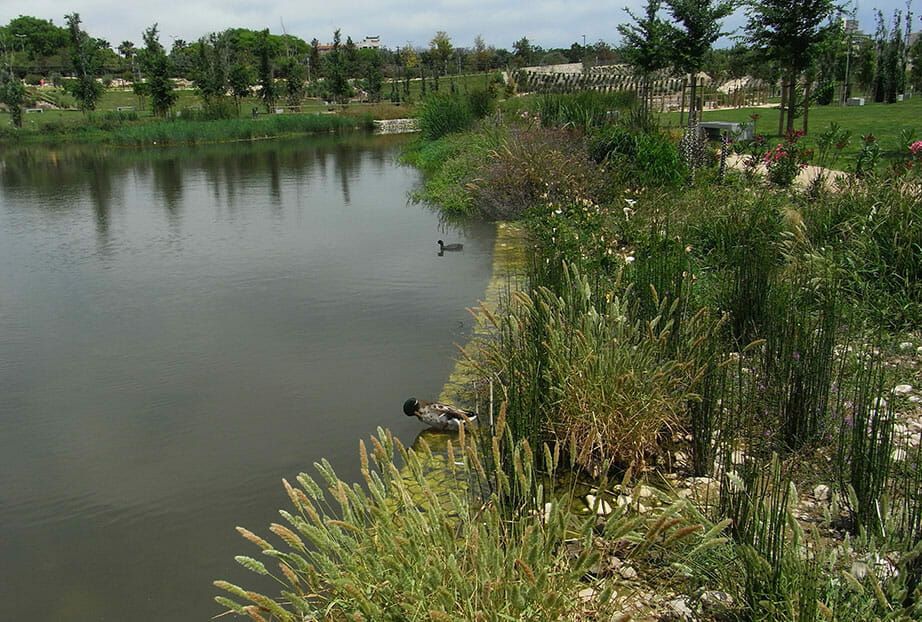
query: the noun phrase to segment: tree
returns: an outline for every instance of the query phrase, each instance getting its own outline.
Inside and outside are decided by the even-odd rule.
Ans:
[[[283,66],[283,74],[285,81],[286,93],[287,101],[290,106],[295,106],[299,104],[303,98],[305,87],[305,70],[304,66],[296,57],[288,58]]]
[[[173,83],[170,77],[170,66],[168,57],[165,50],[159,41],[158,23],[143,31],[143,39],[145,46],[140,55],[140,61],[147,76],[147,93],[151,99],[151,107],[153,114],[163,117],[167,115],[177,99]]]
[[[489,67],[489,62],[492,55],[492,50],[486,45],[482,36],[478,34],[475,38],[470,57],[470,64],[472,69],[477,72],[486,71]]]
[[[96,80],[100,65],[97,42],[92,39],[80,28],[81,20],[79,14],[73,13],[65,17],[67,23],[70,43],[71,59],[74,68],[75,80],[70,83],[70,91],[77,101],[80,108],[84,113],[94,110],[97,102],[103,91],[103,85]]]
[[[250,65],[244,62],[237,60],[232,64],[228,73],[228,85],[234,101],[235,108],[239,116],[242,99],[250,95],[250,90],[254,81]]]
[[[368,95],[368,99],[373,102],[380,101],[383,87],[383,75],[382,70],[383,60],[381,55],[378,50],[372,49],[359,50],[359,63],[362,68],[362,74],[364,83],[364,87]]]
[[[430,56],[436,68],[445,74],[447,71],[448,60],[451,58],[453,49],[450,38],[445,31],[438,31],[430,42]]]
[[[28,16],[20,16],[11,20],[4,29],[11,39],[17,41],[17,47],[27,54],[29,59],[34,61],[40,58],[53,56],[59,54],[61,50],[67,47],[70,40],[69,30],[55,25],[50,21]]]
[[[665,0],[670,13],[681,27],[674,27],[671,36],[673,63],[675,67],[684,73],[690,74],[691,80],[689,115],[689,126],[693,126],[697,120],[698,103],[697,98],[697,75],[703,65],[706,54],[717,39],[727,33],[722,31],[722,20],[731,14],[735,4],[729,0]]]
[[[818,48],[827,36],[827,25],[835,10],[834,0],[754,0],[749,9],[746,30],[750,42],[762,51],[764,57],[778,63],[784,74],[786,83],[787,103],[782,105],[782,119],[787,111],[787,131],[792,132],[798,97],[796,87],[797,81],[803,72],[810,67]],[[804,97],[804,106],[809,106],[809,97]]]
[[[208,38],[202,37],[197,44],[198,52],[193,73],[195,85],[206,107],[214,106],[216,102],[225,96],[227,91],[228,57],[228,51],[225,37],[212,33]]]
[[[310,49],[308,61],[308,80],[320,78],[322,74],[322,65],[320,60],[319,43],[318,39],[314,38],[310,43]]]
[[[13,125],[18,128],[22,127],[23,108],[26,98],[26,90],[22,82],[14,73],[11,66],[8,65],[0,70],[0,103],[3,103],[8,109]]]
[[[909,81],[912,87],[916,91],[922,91],[922,37],[918,37],[909,50],[908,59],[911,66],[909,74]]]
[[[342,102],[347,100],[350,93],[350,89],[346,73],[345,60],[341,43],[341,33],[339,28],[334,33],[332,49],[326,56],[326,67],[331,97],[334,101]]]
[[[661,0],[648,0],[642,17],[637,16],[627,8],[624,8],[634,23],[618,25],[618,31],[622,38],[621,53],[625,61],[635,69],[642,81],[643,95],[641,99],[643,110],[647,113],[649,108],[650,84],[651,76],[658,71],[665,69],[670,65],[670,38],[673,28],[658,16],[661,5]]]
[[[263,102],[267,113],[270,112],[277,99],[277,92],[275,82],[275,73],[270,46],[269,35],[269,30],[265,29],[259,32],[256,43],[256,52],[259,59],[258,79],[258,83],[260,87],[260,98]]]
[[[535,53],[534,49],[526,37],[523,37],[513,44],[513,59],[516,66],[519,67],[529,66],[533,61]]]

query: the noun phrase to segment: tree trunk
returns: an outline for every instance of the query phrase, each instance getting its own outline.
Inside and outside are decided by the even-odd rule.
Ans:
[[[808,119],[812,86],[812,81],[808,77],[804,89],[804,107],[802,129],[805,135],[808,131]]]
[[[786,83],[782,80],[779,112],[778,135],[783,135],[785,124],[785,116],[787,101],[787,88]]]
[[[686,86],[687,88],[686,80],[683,78],[681,89],[680,114],[680,126],[684,124],[684,118],[686,98]]]
[[[797,107],[797,99],[796,74],[792,73],[790,79],[788,90],[789,98],[787,124],[786,131],[793,134],[794,128],[794,124]]]
[[[694,126],[697,121],[697,76],[692,72],[691,79],[690,100],[688,119],[688,123],[689,127]]]

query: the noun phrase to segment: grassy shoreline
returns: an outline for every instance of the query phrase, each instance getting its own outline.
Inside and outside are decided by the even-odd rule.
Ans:
[[[413,144],[404,159],[426,173],[419,197],[442,209],[446,217],[477,216],[514,223],[524,234],[521,288],[496,284],[464,363],[447,398],[484,406],[495,395],[495,424],[448,440],[443,456],[427,443],[408,451],[384,430],[372,439],[372,456],[360,444],[365,488],[341,481],[322,464],[317,469],[340,507],[328,508],[318,483],[304,474],[287,490],[298,515],[282,513],[291,527],[269,529],[285,542],[279,548],[247,532],[244,537],[287,566],[280,601],[219,581],[219,604],[243,614],[261,606],[284,619],[286,610],[318,619],[494,620],[505,619],[587,620],[644,619],[851,621],[922,619],[922,278],[922,196],[915,166],[852,177],[833,193],[822,187],[799,188],[721,168],[709,145],[685,145],[632,117],[613,125],[602,112],[613,103],[596,96],[554,96],[475,123],[448,108],[431,111],[446,133]],[[436,454],[459,485],[446,495],[422,466]],[[265,568],[248,557],[237,561],[261,575]],[[401,585],[399,594],[373,586]]]
[[[252,119],[200,120],[183,120],[127,121],[102,119],[82,125],[51,128],[16,130],[8,129],[0,134],[0,145],[81,143],[126,146],[167,145],[171,146],[270,139],[297,135],[362,130],[369,130],[373,127],[371,115],[349,116],[330,114],[293,115],[274,115]]]

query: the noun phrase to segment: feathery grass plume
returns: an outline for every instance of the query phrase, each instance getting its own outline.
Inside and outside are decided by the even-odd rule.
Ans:
[[[262,550],[273,549],[272,545],[267,541],[245,528],[238,526],[235,528],[243,537],[257,546]]]

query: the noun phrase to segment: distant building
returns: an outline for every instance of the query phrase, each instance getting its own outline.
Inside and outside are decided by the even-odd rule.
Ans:
[[[367,48],[376,49],[380,48],[380,36],[367,36],[360,42],[357,45],[358,48]]]

